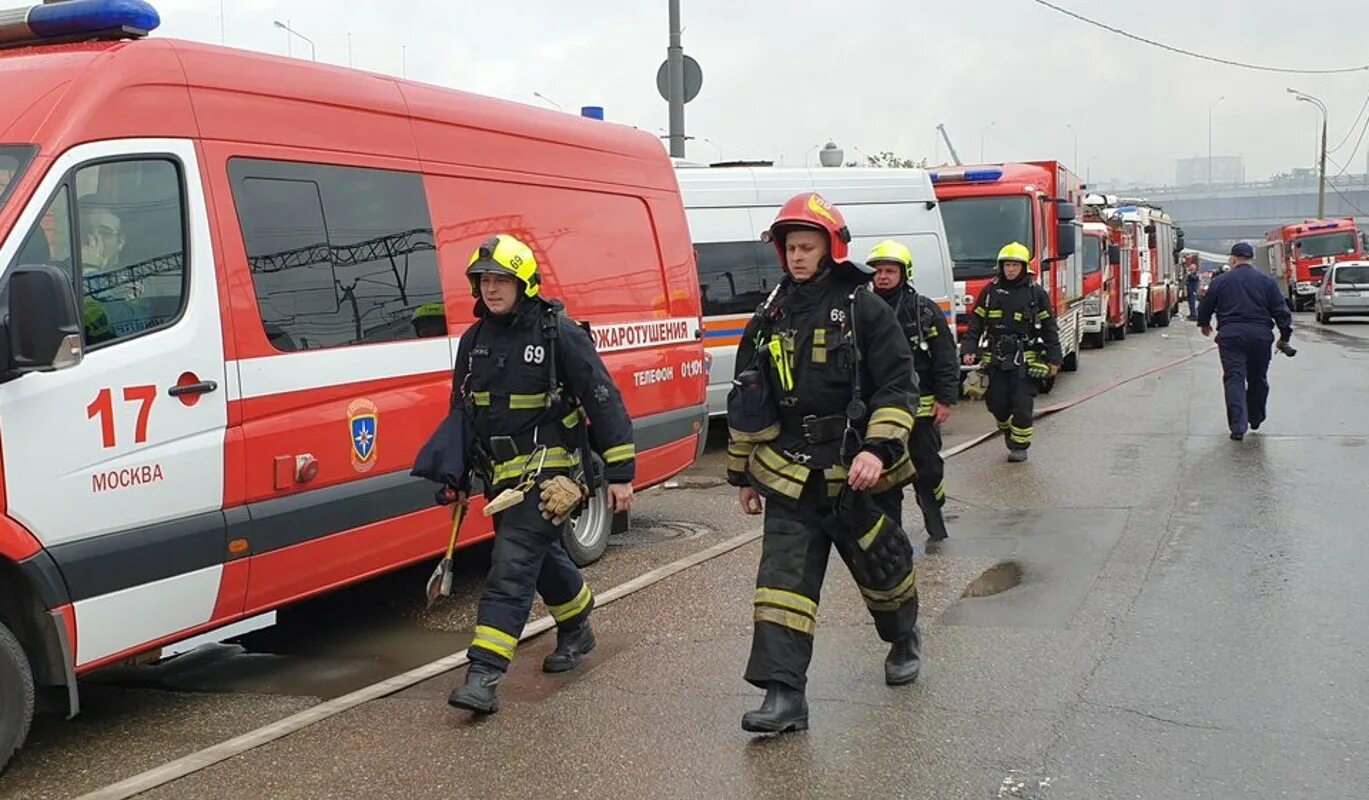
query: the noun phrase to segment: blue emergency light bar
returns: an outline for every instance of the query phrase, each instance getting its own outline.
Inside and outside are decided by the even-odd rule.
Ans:
[[[996,182],[1002,178],[1004,171],[1000,168],[986,168],[984,169],[974,169],[943,172],[932,172],[930,176],[933,183],[965,183]]]
[[[160,25],[159,13],[149,4],[141,0],[66,0],[31,7],[0,11],[0,48],[103,39],[141,38]]]

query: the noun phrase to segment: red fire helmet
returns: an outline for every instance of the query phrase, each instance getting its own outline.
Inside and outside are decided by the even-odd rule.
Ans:
[[[819,194],[812,192],[806,192],[790,198],[781,209],[767,232],[767,240],[773,242],[779,254],[781,264],[785,265],[784,236],[787,229],[800,227],[821,230],[828,234],[830,255],[832,261],[841,262],[847,261],[851,236],[843,216],[839,210]]]

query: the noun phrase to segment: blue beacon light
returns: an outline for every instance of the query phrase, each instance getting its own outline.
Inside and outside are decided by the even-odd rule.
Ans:
[[[142,0],[67,0],[26,8],[0,10],[0,47],[9,47],[101,39],[139,38],[145,36],[160,25],[160,17],[155,8]]]

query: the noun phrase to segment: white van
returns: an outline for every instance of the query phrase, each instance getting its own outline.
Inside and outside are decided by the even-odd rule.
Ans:
[[[707,404],[711,415],[723,415],[733,373],[737,345],[753,312],[783,276],[774,246],[760,242],[760,233],[768,228],[785,200],[800,192],[817,191],[841,210],[852,234],[851,260],[863,260],[871,248],[882,239],[895,238],[913,251],[916,290],[938,302],[954,331],[952,264],[937,199],[927,171],[916,169],[878,168],[787,168],[764,165],[704,167],[676,161],[676,172],[697,257],[702,292],[706,349],[711,363]]]

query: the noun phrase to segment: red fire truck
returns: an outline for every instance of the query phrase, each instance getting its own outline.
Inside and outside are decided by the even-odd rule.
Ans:
[[[937,193],[954,268],[957,319],[967,319],[980,292],[995,274],[997,253],[1005,245],[1015,241],[1025,244],[1033,253],[1031,269],[1051,297],[1059,325],[1064,359],[1062,368],[1067,371],[1077,370],[1084,296],[1081,259],[1078,252],[1083,229],[1075,214],[1083,198],[1083,184],[1062,164],[1053,160],[1003,164],[962,166],[934,171],[931,177]],[[958,323],[957,335],[963,335],[967,326]]]
[[[1125,234],[1129,234],[1134,244],[1129,261],[1122,262],[1130,267],[1131,279],[1129,312],[1132,332],[1144,332],[1150,327],[1167,327],[1179,310],[1180,296],[1178,256],[1183,246],[1182,230],[1174,226],[1170,216],[1159,207],[1140,200],[1123,200],[1110,214],[1121,223]]]
[[[1284,225],[1269,231],[1257,260],[1279,282],[1293,310],[1306,310],[1312,306],[1318,285],[1328,266],[1337,262],[1364,259],[1364,236],[1358,232],[1353,216],[1329,220],[1312,219]]]
[[[1090,194],[1085,200],[1082,263],[1084,297],[1082,327],[1084,339],[1097,348],[1103,348],[1108,340],[1125,339],[1129,321],[1129,300],[1131,285],[1131,271],[1122,265],[1129,263],[1134,247],[1134,236],[1109,208],[1109,202],[1116,199]]]

